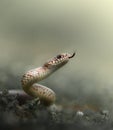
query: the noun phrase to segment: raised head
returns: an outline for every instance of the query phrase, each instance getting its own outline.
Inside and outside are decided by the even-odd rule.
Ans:
[[[52,69],[52,68],[55,69],[59,69],[57,68],[61,67],[66,64],[69,60],[70,59],[74,57],[75,56],[75,52],[73,54],[65,53],[63,53],[59,54],[45,63],[44,66]]]

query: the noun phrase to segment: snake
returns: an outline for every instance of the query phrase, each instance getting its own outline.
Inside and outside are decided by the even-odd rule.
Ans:
[[[73,54],[65,53],[63,53],[59,54],[47,61],[40,67],[33,69],[29,70],[24,74],[23,75],[21,81],[23,90],[29,95],[35,98],[39,98],[42,103],[49,105],[54,103],[56,99],[56,93],[51,89],[43,85],[37,83],[40,81],[46,78],[54,72],[63,66],[67,63],[68,63],[69,60],[75,56],[75,51]]]

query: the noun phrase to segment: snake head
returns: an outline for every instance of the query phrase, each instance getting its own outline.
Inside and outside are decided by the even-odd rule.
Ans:
[[[58,65],[58,67],[62,66],[68,62],[69,60],[70,59],[74,57],[75,56],[75,52],[72,54],[66,53],[62,53],[56,56],[45,63],[44,66],[49,68],[53,67],[57,67]]]

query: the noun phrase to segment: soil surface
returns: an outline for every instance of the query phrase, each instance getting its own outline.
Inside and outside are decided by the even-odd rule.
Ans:
[[[52,129],[77,130],[112,130],[113,128],[113,121],[111,116],[110,118],[110,112],[107,110],[101,110],[96,108],[96,107],[85,105],[86,106],[81,106],[77,104],[69,105],[55,105],[55,104],[48,107],[49,106],[44,106],[44,105],[40,103],[39,99],[34,99],[26,101],[24,104],[21,104],[19,100],[18,99],[18,95],[10,95],[9,96],[8,91],[4,91],[4,92],[0,94],[0,129],[3,130],[7,129],[10,130],[35,130],[39,129],[43,130],[48,129]]]

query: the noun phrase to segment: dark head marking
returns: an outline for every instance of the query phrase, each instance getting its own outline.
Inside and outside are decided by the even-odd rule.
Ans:
[[[57,55],[57,58],[60,59],[61,57],[61,55]]]

